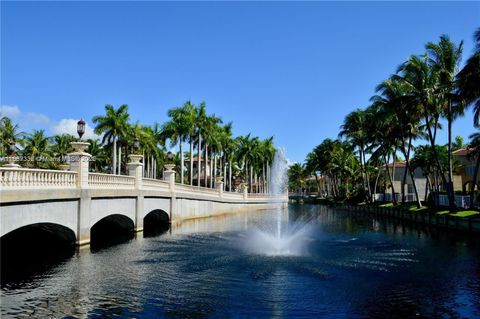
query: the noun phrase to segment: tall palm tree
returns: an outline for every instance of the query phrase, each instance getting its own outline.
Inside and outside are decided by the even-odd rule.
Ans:
[[[201,186],[201,167],[202,137],[203,131],[205,127],[207,115],[206,110],[206,106],[205,102],[201,102],[195,109],[195,128],[197,136],[197,155],[198,159],[197,176],[197,186]],[[205,162],[205,166],[208,164]]]
[[[448,128],[448,186],[447,190],[451,199],[450,205],[455,207],[453,192],[453,175],[452,152],[452,127],[454,119],[458,116],[463,114],[463,106],[456,92],[456,84],[455,79],[458,71],[459,63],[461,59],[463,44],[463,40],[458,46],[450,40],[448,36],[442,35],[438,43],[429,42],[426,46],[427,52],[429,56],[429,63],[434,72],[438,73],[438,83],[435,94],[438,96],[438,100],[441,104],[441,110],[447,120]]]
[[[102,147],[101,143],[96,139],[90,139],[86,141],[90,144],[89,145],[86,152],[93,156],[92,157],[93,160],[91,164],[90,169],[94,171],[95,172],[104,172],[106,169],[108,165],[108,160],[109,160],[107,151],[105,147]]]
[[[360,166],[362,174],[362,178],[365,191],[368,195],[369,200],[371,197],[371,192],[367,167],[366,162],[367,134],[367,129],[369,124],[366,119],[367,113],[359,109],[357,109],[346,116],[343,124],[340,131],[339,136],[342,137],[346,137],[354,145],[358,147],[359,156],[360,160]]]
[[[115,109],[112,105],[109,104],[105,106],[105,110],[106,114],[103,116],[98,115],[93,117],[92,121],[96,124],[94,131],[97,134],[104,134],[102,139],[102,143],[105,144],[106,142],[113,143],[112,154],[112,174],[117,174],[117,145],[118,139],[120,135],[124,135],[127,130],[128,124],[130,117],[128,110],[128,105],[124,104],[119,107],[120,108]]]
[[[52,147],[52,151],[54,156],[62,158],[61,159],[61,163],[65,162],[65,158],[72,150],[70,143],[75,141],[76,139],[73,135],[67,134],[63,134],[59,135],[55,135],[51,140],[53,144]]]
[[[183,143],[188,135],[190,130],[188,120],[188,114],[186,109],[183,105],[182,107],[178,107],[168,110],[169,121],[165,123],[162,127],[163,134],[170,139],[172,147],[178,143],[179,147],[180,159],[180,183],[184,185],[184,160]]]
[[[462,70],[457,75],[458,94],[461,97],[465,104],[474,106],[474,122],[475,126],[480,126],[480,28],[478,28],[473,36],[476,43],[473,54],[468,59]]]
[[[2,117],[0,120],[0,155],[7,155],[10,149],[10,145],[22,144],[23,142],[22,136],[25,136],[25,133],[21,131],[18,124],[14,124],[10,118],[6,117]]]
[[[33,166],[38,168],[47,166],[43,163],[50,158],[51,154],[49,138],[45,136],[44,130],[33,130],[32,134],[27,134],[25,140],[25,146],[22,152],[24,157],[29,157]]]

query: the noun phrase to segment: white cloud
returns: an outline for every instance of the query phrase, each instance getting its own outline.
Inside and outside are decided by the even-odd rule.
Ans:
[[[20,110],[18,106],[2,105],[0,107],[0,116],[14,117],[19,115],[21,113]]]
[[[1,116],[6,116],[11,118],[13,122],[18,123],[22,130],[39,129],[45,129],[50,125],[51,121],[48,116],[40,113],[30,112],[22,112],[18,106],[2,105],[0,107],[0,112]]]
[[[52,126],[51,130],[52,134],[70,134],[74,136],[77,136],[77,124],[78,120],[74,119],[62,119],[54,125]],[[86,121],[85,129],[85,133],[83,137],[83,138],[87,139],[92,138],[99,138],[99,136],[95,134],[93,129]]]
[[[53,121],[46,114],[31,112],[23,112],[18,106],[2,105],[0,107],[0,116],[7,116],[11,118],[13,122],[19,124],[21,131],[27,132],[31,132],[32,129],[45,130],[50,135],[63,134],[67,133],[77,137],[77,125],[78,119],[62,119],[59,121]],[[85,131],[83,138],[87,139],[92,138],[99,138],[99,136],[95,134],[92,127],[86,122]]]

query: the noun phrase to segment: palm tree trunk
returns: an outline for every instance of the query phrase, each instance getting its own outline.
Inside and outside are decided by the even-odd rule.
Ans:
[[[429,124],[429,118],[428,114],[425,114],[425,121],[427,129],[429,139],[432,149],[433,156],[435,160],[436,165],[443,183],[447,188],[446,190],[448,195],[449,203],[450,207],[455,205],[454,200],[450,194],[451,192],[453,195],[453,186],[452,188],[452,192],[449,191],[450,186],[447,186],[447,180],[442,166],[441,165],[437,151],[435,142],[435,138],[433,134],[432,133],[431,128]],[[450,130],[449,132],[449,138],[451,133],[452,132]],[[451,128],[452,127],[449,127],[449,131]]]
[[[229,164],[229,190],[231,193],[232,189],[232,178],[233,180],[232,175],[232,162],[230,159]]]
[[[201,184],[201,180],[200,182],[201,176],[201,135],[199,132],[198,139],[198,159],[197,176],[197,186],[200,186]]]
[[[116,164],[117,158],[116,160],[117,154],[117,143],[116,138],[117,138],[115,133],[114,132],[113,139],[113,146],[112,153],[113,151],[112,160],[112,167],[111,172],[112,174],[116,174]]]
[[[121,145],[119,145],[118,150],[118,164],[117,171],[118,169],[117,174],[120,175],[121,173],[121,160],[122,150]]]
[[[253,191],[253,184],[252,186],[253,182],[253,162],[250,166],[250,193],[254,192]]]
[[[223,191],[227,190],[226,189],[226,160],[225,155],[224,153],[224,157],[223,161],[224,159],[223,170],[223,177],[224,181],[223,186]]]
[[[194,186],[193,185],[193,152],[194,148],[193,143],[193,137],[194,136],[190,135],[189,144],[190,142],[190,185]]]
[[[205,187],[208,187],[208,178],[207,174],[208,162],[208,144],[205,144],[205,159],[204,178]]]
[[[394,204],[395,205],[397,204],[396,200],[394,184],[394,177],[395,171],[394,173],[395,153],[393,156],[393,163],[392,170],[392,175],[388,166],[388,162],[386,157],[384,155],[384,159],[388,176],[391,184],[392,194],[392,201]]]
[[[448,163],[448,182],[447,195],[448,193],[450,207],[454,209],[456,206],[454,192],[452,177],[453,176],[452,153],[452,104],[450,100],[449,99],[448,108]]]
[[[426,182],[425,193],[424,200],[427,204],[428,200],[428,194],[430,189],[432,188],[431,185],[430,179],[428,174],[424,177],[426,177],[426,180],[427,184]]]
[[[184,184],[184,161],[183,144],[183,138],[180,134],[179,139],[179,149],[181,158],[180,171],[180,183],[183,184]]]
[[[214,176],[213,183],[215,189],[216,186],[217,170],[217,154],[215,154],[214,157]]]
[[[409,160],[407,160],[407,165],[408,171],[409,171],[413,186],[416,199],[417,204],[417,208],[421,208],[422,206],[418,191],[416,184],[415,178],[414,171],[411,169]]]

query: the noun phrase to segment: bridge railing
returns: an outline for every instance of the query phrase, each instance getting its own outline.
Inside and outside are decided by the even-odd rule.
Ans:
[[[88,173],[88,186],[91,188],[114,188],[112,189],[122,188],[133,189],[135,186],[135,177],[131,176],[117,175],[98,173]]]
[[[218,190],[206,187],[196,186],[188,185],[177,183],[175,183],[175,189],[176,191],[185,192],[191,192],[208,194],[213,195],[213,194],[217,195],[218,194]]]
[[[75,188],[77,185],[77,172],[40,169],[18,168],[0,167],[0,184],[2,188]]]
[[[143,178],[142,183],[144,189],[153,190],[169,190],[169,182],[167,181],[155,179],[147,178]]]

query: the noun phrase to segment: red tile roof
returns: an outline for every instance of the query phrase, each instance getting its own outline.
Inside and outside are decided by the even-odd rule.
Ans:
[[[451,153],[454,155],[459,156],[465,156],[469,154],[474,150],[470,148],[463,148],[458,150],[457,150]]]
[[[404,161],[398,161],[400,162],[395,162],[395,168],[399,168],[406,167],[406,162]],[[389,168],[393,168],[393,163],[389,163],[388,166]]]

